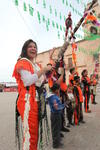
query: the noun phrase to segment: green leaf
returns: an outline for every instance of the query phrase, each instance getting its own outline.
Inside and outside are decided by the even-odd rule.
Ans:
[[[59,26],[58,23],[56,23],[56,27],[58,30]]]
[[[45,0],[43,0],[43,7],[46,8],[46,4]]]
[[[19,3],[18,0],[15,0],[15,4],[17,7]]]
[[[48,17],[47,22],[49,26],[50,24],[50,19]]]
[[[46,20],[44,14],[42,17],[42,21],[45,22]]]
[[[78,5],[79,4],[79,0],[77,0]]]
[[[57,10],[55,8],[55,15],[57,18]]]
[[[61,12],[60,11],[60,21],[62,18]]]
[[[36,0],[36,4],[40,3],[38,2],[40,1]]]
[[[46,24],[46,30],[49,31],[49,27],[47,21]]]
[[[52,9],[51,5],[49,6],[50,14],[52,14]]]
[[[72,5],[72,9],[74,13],[74,7]]]
[[[68,6],[68,4],[67,0],[66,1],[66,6]]]
[[[32,17],[33,15],[33,13],[34,9],[29,3],[29,12]]]
[[[58,39],[60,39],[60,34],[58,30]]]
[[[72,5],[70,4],[71,9],[72,7]]]
[[[64,0],[62,0],[63,5],[64,4]]]
[[[27,11],[27,7],[25,1],[23,4],[24,11]]]
[[[65,36],[63,34],[63,40],[65,40]]]
[[[66,21],[66,17],[64,15],[64,21]]]
[[[39,11],[37,11],[37,15],[39,23],[41,23],[41,20]]]
[[[63,29],[64,33],[66,30],[64,26]]]
[[[60,29],[62,32],[62,26],[60,24]]]
[[[55,27],[55,23],[56,22],[52,21],[52,26]]]

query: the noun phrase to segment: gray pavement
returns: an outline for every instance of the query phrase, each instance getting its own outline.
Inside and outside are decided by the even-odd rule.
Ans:
[[[58,150],[100,150],[100,99],[100,89],[98,86],[97,91],[96,101],[99,103],[96,105],[90,105],[90,107],[92,111],[90,114],[84,113],[84,120],[87,122],[84,124],[79,125],[81,126],[75,126],[70,128],[70,132],[68,133],[64,133],[64,138],[62,141],[63,144],[64,142],[64,148]],[[15,102],[17,95],[17,93],[0,93],[0,150],[16,150],[15,141]],[[50,143],[46,148],[45,146],[45,150],[53,150],[51,147],[51,141],[50,139]]]

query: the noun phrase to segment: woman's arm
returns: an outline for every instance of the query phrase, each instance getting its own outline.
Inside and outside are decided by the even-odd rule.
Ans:
[[[42,74],[46,73],[49,69],[50,71],[52,67],[50,66],[48,66],[44,68],[37,72],[38,73],[30,74],[32,73],[26,70],[21,69],[23,70],[19,70],[19,72],[21,76],[21,78],[24,84],[24,86],[29,86],[36,83]]]
[[[38,75],[36,73],[34,74],[30,74],[32,73],[26,70],[20,70],[19,72],[21,76],[21,80],[23,81],[25,87],[28,86],[29,86],[36,83],[38,79]]]

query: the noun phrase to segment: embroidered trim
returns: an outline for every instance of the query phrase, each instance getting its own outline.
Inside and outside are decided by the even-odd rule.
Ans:
[[[30,107],[30,103],[29,98],[30,100],[30,94],[26,93],[25,95],[25,99],[26,103],[25,106],[24,117],[23,126],[24,132],[23,130],[24,134],[24,137],[23,150],[29,150],[30,144],[30,139],[29,126],[28,122]]]

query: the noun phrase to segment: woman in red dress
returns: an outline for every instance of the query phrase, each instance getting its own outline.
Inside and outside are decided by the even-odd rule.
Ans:
[[[23,150],[37,150],[38,136],[38,106],[36,98],[36,93],[35,86],[36,82],[38,82],[43,74],[50,70],[51,70],[51,66],[48,66],[44,68],[40,69],[39,70],[40,66],[38,64],[34,63],[33,63],[36,58],[37,54],[37,45],[34,41],[30,39],[25,42],[22,48],[22,51],[20,57],[17,62],[14,69],[13,76],[16,80],[18,84],[18,92],[19,94],[17,104],[17,108],[22,120],[23,130]]]

